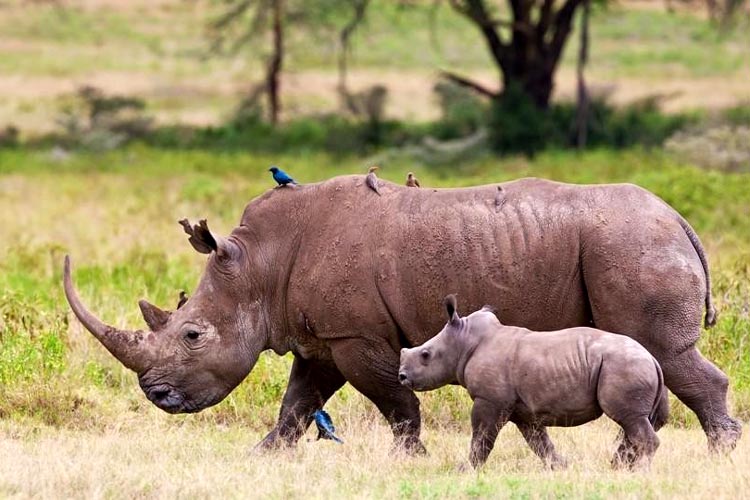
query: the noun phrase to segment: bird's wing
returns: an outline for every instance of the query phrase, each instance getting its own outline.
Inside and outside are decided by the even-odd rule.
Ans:
[[[415,177],[414,179],[414,183],[416,186],[417,187],[421,187],[419,182]]]

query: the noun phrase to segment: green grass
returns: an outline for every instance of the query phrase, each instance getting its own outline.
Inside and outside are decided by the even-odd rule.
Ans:
[[[336,175],[363,171],[368,159],[300,153],[273,157],[235,152],[159,150],[138,145],[104,154],[74,153],[66,160],[53,159],[47,150],[0,150],[0,441],[1,455],[18,457],[15,462],[0,461],[0,469],[11,470],[33,463],[47,472],[34,479],[21,472],[0,480],[0,496],[58,491],[77,496],[122,491],[132,496],[204,495],[210,484],[222,484],[217,491],[236,496],[226,487],[241,476],[264,484],[258,490],[273,496],[302,495],[293,478],[302,477],[318,485],[317,495],[414,498],[580,496],[671,496],[695,491],[732,493],[742,483],[680,475],[670,464],[682,460],[708,474],[727,469],[705,458],[704,439],[693,415],[675,401],[671,425],[666,431],[664,457],[652,475],[613,475],[606,466],[615,432],[610,424],[560,432],[562,446],[581,465],[559,476],[544,472],[513,431],[505,431],[487,473],[461,475],[454,470],[467,451],[470,401],[463,390],[454,386],[421,395],[426,441],[433,454],[428,460],[401,459],[393,469],[388,452],[389,434],[375,408],[348,385],[329,404],[348,443],[344,448],[319,448],[302,442],[301,451],[260,462],[244,453],[274,425],[292,359],[265,353],[248,378],[222,403],[197,415],[165,416],[145,399],[133,374],[124,369],[75,321],[63,297],[60,280],[63,254],[73,255],[74,277],[85,302],[108,323],[131,327],[143,326],[136,302],[144,297],[162,307],[173,308],[180,290],[194,290],[206,259],[192,250],[176,221],[183,217],[205,217],[220,235],[233,229],[247,201],[272,186],[266,167],[272,162],[283,166],[302,182],[312,182]],[[426,167],[403,159],[383,164],[380,176],[401,183],[407,169],[415,172],[424,186],[472,185],[532,175],[572,182],[636,182],[662,196],[689,219],[699,233],[710,256],[719,324],[702,336],[700,350],[730,375],[734,414],[750,420],[750,364],[745,355],[750,337],[750,195],[747,175],[707,172],[682,163],[658,151],[627,150],[618,152],[596,151],[584,154],[549,152],[535,158],[481,159],[453,167]],[[55,464],[85,460],[79,449],[92,450],[98,464],[64,479]],[[153,464],[173,478],[169,484],[152,475]],[[220,466],[189,475],[196,461]],[[742,468],[748,456],[744,447],[733,466]],[[333,475],[319,473],[318,461],[323,460]],[[277,474],[278,481],[262,482],[263,474]],[[150,438],[163,435],[166,446]]]
[[[82,293],[93,310],[112,323],[135,326],[142,323],[135,304],[142,296],[161,306],[174,307],[179,290],[195,288],[204,260],[192,251],[175,221],[183,217],[205,217],[220,234],[231,231],[247,201],[272,186],[266,170],[272,162],[289,169],[300,182],[312,182],[335,175],[363,171],[367,160],[301,153],[274,158],[243,153],[219,154],[214,152],[161,150],[135,146],[104,154],[74,153],[65,161],[53,160],[47,151],[0,150],[0,215],[0,287],[3,291],[0,380],[7,381],[1,391],[19,392],[39,384],[99,386],[106,385],[138,397],[138,390],[123,383],[118,365],[71,319],[60,289],[62,255],[72,253]],[[709,172],[682,164],[663,153],[631,150],[614,153],[601,150],[584,154],[549,152],[531,161],[522,158],[482,159],[456,167],[421,167],[402,159],[383,165],[382,177],[401,183],[405,172],[413,169],[424,185],[451,186],[487,183],[527,176],[540,176],[568,182],[634,182],[655,192],[686,216],[700,234],[711,256],[715,299],[720,311],[718,326],[704,335],[701,349],[730,374],[740,413],[750,416],[750,364],[740,356],[750,337],[747,303],[750,279],[750,193],[746,188],[748,175]],[[222,406],[229,414],[255,415],[260,411],[266,424],[274,419],[290,360],[268,356],[246,384]],[[13,407],[13,398],[0,402],[6,414],[26,410]],[[449,420],[455,411],[449,408],[438,414]],[[686,412],[676,412],[678,420],[686,421]]]

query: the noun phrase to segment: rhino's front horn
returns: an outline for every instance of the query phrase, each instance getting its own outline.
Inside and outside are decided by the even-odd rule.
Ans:
[[[66,255],[64,263],[64,289],[67,300],[76,316],[86,329],[90,331],[104,346],[114,356],[129,369],[139,373],[145,370],[148,366],[149,352],[144,343],[145,335],[141,330],[135,332],[120,330],[105,324],[87,310],[80,300],[73,286],[71,277],[69,256]]]

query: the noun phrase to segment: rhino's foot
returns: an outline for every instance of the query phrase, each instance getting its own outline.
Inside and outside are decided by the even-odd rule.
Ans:
[[[562,456],[557,454],[553,455],[545,459],[545,466],[554,471],[559,470],[563,470],[567,469],[568,465],[568,460]]]
[[[419,438],[415,436],[404,436],[395,438],[392,447],[392,453],[404,453],[411,456],[427,455],[427,450]]]
[[[742,427],[740,423],[730,417],[725,417],[724,421],[718,425],[714,425],[706,432],[708,440],[708,445],[710,452],[717,454],[729,454],[735,447],[742,434]]]
[[[611,466],[614,470],[632,469],[634,462],[635,464],[636,455],[634,447],[625,439],[623,439],[618,447],[618,448],[610,462]]]
[[[462,462],[458,463],[455,467],[455,472],[458,473],[462,474],[470,472],[474,470],[474,469],[471,464],[467,461],[468,462]]]
[[[275,428],[261,441],[253,447],[252,452],[259,454],[281,450],[285,450],[293,448],[297,442],[290,439],[286,439],[280,435]]]

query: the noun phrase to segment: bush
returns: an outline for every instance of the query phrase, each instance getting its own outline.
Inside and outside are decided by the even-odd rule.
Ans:
[[[523,153],[530,156],[548,148],[569,148],[575,145],[576,104],[570,103],[553,104],[548,110],[538,109],[526,94],[519,90],[510,88],[492,105],[488,121],[490,128],[490,138],[493,149],[500,153]],[[648,98],[623,108],[617,108],[609,104],[604,96],[590,101],[587,128],[587,147],[625,148],[635,145],[650,147],[661,145],[673,134],[694,121],[693,117],[687,114],[669,115],[662,113],[658,106],[658,97]]]
[[[145,104],[141,99],[123,96],[108,96],[95,87],[85,86],[79,88],[75,95],[64,99],[61,112],[56,121],[63,131],[61,139],[64,145],[81,147],[94,150],[112,150],[134,139],[146,137],[150,130],[152,119],[144,114]]]
[[[485,125],[487,113],[487,105],[481,101],[477,95],[464,87],[448,81],[440,81],[433,87],[441,112],[441,118],[431,126],[430,132],[436,139],[443,140],[466,137],[474,133]]]

